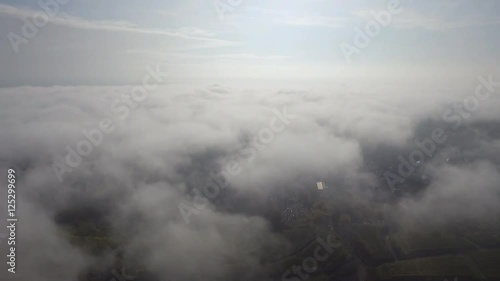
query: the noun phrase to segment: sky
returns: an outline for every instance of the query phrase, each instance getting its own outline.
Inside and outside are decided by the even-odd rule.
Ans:
[[[401,0],[399,13],[391,15],[390,23],[369,39],[369,44],[347,60],[340,46],[343,42],[355,47],[356,28],[362,29],[375,18],[370,12],[387,11],[391,1],[294,0],[250,0],[232,1],[233,7],[224,1],[187,0],[179,1],[134,1],[60,0],[61,4],[53,5],[54,1],[39,1],[48,4],[42,7],[37,1],[12,1],[0,0],[0,7],[0,76],[0,86],[39,85],[108,85],[137,83],[144,75],[146,66],[160,64],[170,73],[172,81],[219,81],[223,79],[295,80],[332,79],[339,77],[366,76],[372,77],[385,76],[404,77],[473,76],[494,71],[499,57],[500,36],[498,32],[500,3],[494,0],[474,1],[417,1]],[[33,35],[23,36],[24,18],[32,22],[33,16],[45,9],[49,15],[47,24],[42,22]]]

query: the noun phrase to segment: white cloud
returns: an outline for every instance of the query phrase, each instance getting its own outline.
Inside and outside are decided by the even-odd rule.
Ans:
[[[389,84],[357,80],[347,84],[334,84],[314,90],[291,86],[267,89],[263,84],[253,84],[251,88],[234,88],[217,85],[202,88],[192,85],[163,85],[153,92],[138,106],[131,107],[129,117],[122,122],[111,109],[112,101],[128,93],[131,87],[24,87],[0,89],[0,159],[0,163],[22,169],[20,205],[26,227],[38,227],[42,221],[51,232],[29,239],[35,253],[43,253],[49,248],[57,248],[57,257],[41,258],[34,256],[38,262],[27,274],[26,280],[58,280],[50,266],[52,262],[66,265],[62,280],[68,280],[87,264],[87,257],[63,241],[59,227],[52,219],[58,213],[84,201],[94,205],[104,205],[113,228],[131,238],[124,249],[128,256],[143,256],[147,267],[162,277],[176,275],[178,280],[196,280],[200,277],[234,280],[231,276],[239,271],[216,266],[237,259],[253,268],[255,276],[248,280],[264,280],[265,270],[259,266],[260,259],[275,253],[271,251],[273,244],[278,252],[288,250],[283,237],[272,233],[265,217],[247,215],[247,210],[258,210],[259,215],[268,204],[262,198],[281,189],[314,187],[318,177],[329,183],[346,176],[353,192],[377,183],[374,175],[364,172],[365,150],[386,147],[397,150],[413,138],[416,126],[428,118],[442,113],[450,98],[457,99],[462,93],[447,86],[439,96],[430,85],[393,81]],[[442,216],[451,213],[462,203],[475,204],[477,210],[499,205],[495,197],[500,177],[492,163],[481,163],[471,167],[447,167],[435,170],[436,182],[422,201],[412,202],[411,210],[446,210]],[[209,172],[216,172],[231,159],[241,161],[242,173],[231,178],[229,190],[206,208],[186,226],[177,207],[179,202],[193,198],[189,190],[195,187],[201,188],[210,180]],[[116,126],[115,131],[105,135],[102,143],[59,183],[51,167],[52,162],[66,155],[65,146],[74,146],[84,138],[81,129],[94,129],[102,118],[112,118]],[[288,126],[270,142],[257,151],[253,161],[237,152],[242,146],[252,142],[262,128],[266,128],[274,115],[273,108],[283,109],[296,116]],[[500,119],[497,103],[499,98],[488,101],[493,106],[480,109],[491,112],[490,118]],[[242,236],[241,229],[252,230],[252,235]],[[22,261],[34,262],[27,253]],[[222,211],[214,206],[232,206]],[[468,88],[457,84],[459,90]]]
[[[240,45],[236,42],[212,38],[216,33],[198,28],[190,27],[184,27],[176,29],[163,29],[142,27],[126,21],[111,21],[107,20],[93,21],[81,18],[60,14],[49,18],[50,23],[57,25],[73,28],[100,31],[133,33],[166,36],[179,38],[205,44],[204,47],[223,47]],[[20,8],[3,4],[0,4],[0,14],[17,18],[32,17],[37,11],[29,9]]]

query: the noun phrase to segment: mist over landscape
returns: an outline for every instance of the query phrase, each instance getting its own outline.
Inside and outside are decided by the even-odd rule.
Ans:
[[[1,224],[12,225],[15,208],[15,228],[0,229],[1,279],[29,281],[224,280],[500,280],[500,91],[498,18],[499,4],[494,1],[301,1],[154,1],[55,1],[18,1],[0,1],[0,174],[6,178],[0,196]],[[358,34],[372,22],[381,30],[372,36]],[[33,36],[26,36],[26,19],[38,28]],[[47,18],[46,24],[35,24],[41,17],[43,11]],[[358,46],[362,36],[369,39],[367,46]]]

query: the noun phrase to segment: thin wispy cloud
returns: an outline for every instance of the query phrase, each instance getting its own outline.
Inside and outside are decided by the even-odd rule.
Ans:
[[[500,25],[500,17],[486,17],[477,15],[475,16],[463,16],[459,18],[451,18],[439,17],[435,15],[427,15],[421,12],[414,10],[408,10],[399,17],[394,19],[394,28],[403,29],[425,29],[433,31],[443,31],[453,29],[457,29],[473,27],[489,26]],[[365,17],[369,16],[367,11],[359,14]]]
[[[144,27],[127,21],[98,20],[88,20],[78,17],[63,15],[57,15],[54,17],[50,17],[49,22],[56,25],[80,29],[100,31],[111,32],[119,32],[143,34],[166,36],[206,43],[205,47],[213,47],[234,46],[239,45],[239,43],[231,41],[212,38],[216,33],[199,28],[189,27],[183,27],[175,29],[165,29]],[[0,4],[0,14],[21,19],[28,17],[33,17],[37,11],[29,9]]]
[[[207,55],[184,53],[175,53],[154,51],[140,50],[127,50],[125,53],[164,60],[174,60],[178,61],[187,60],[217,61],[255,61],[278,60],[282,60],[290,58],[289,56],[277,55],[263,55],[244,53],[225,53],[221,54]]]

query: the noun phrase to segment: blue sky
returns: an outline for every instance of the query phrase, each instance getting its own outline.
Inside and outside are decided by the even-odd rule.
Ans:
[[[500,34],[498,30],[500,23],[500,2],[492,0],[476,1],[415,1],[401,0],[402,13],[392,15],[390,24],[369,40],[370,44],[353,57],[349,64],[339,46],[343,42],[354,45],[355,28],[363,29],[367,23],[374,20],[369,11],[387,10],[390,1],[294,0],[242,0],[220,19],[212,0],[144,1],[120,0],[101,1],[95,0],[71,0],[59,5],[59,11],[25,43],[19,44],[16,54],[8,36],[12,32],[22,37],[23,18],[32,19],[34,13],[43,10],[37,1],[0,1],[0,62],[3,67],[0,71],[0,85],[121,84],[138,82],[146,66],[161,63],[171,74],[173,79],[188,81],[246,78],[267,79],[329,79],[338,75],[361,76],[394,75],[407,76],[462,75],[471,76],[495,70],[499,60]]]

